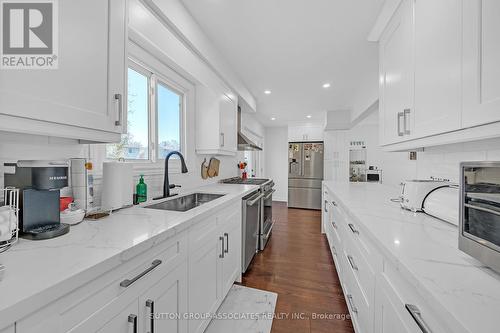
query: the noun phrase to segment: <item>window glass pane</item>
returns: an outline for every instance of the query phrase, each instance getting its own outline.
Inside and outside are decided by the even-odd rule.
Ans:
[[[158,126],[158,159],[163,159],[171,151],[176,150],[180,150],[181,140],[181,112],[182,96],[168,88],[168,87],[162,84],[158,84],[157,89],[157,112]]]
[[[117,144],[107,145],[107,158],[114,158],[137,159],[144,160],[149,159],[149,151],[148,147],[149,143],[149,135],[148,102],[149,98],[148,91],[148,77],[130,68],[128,70],[128,93],[127,134],[122,135],[121,142]]]

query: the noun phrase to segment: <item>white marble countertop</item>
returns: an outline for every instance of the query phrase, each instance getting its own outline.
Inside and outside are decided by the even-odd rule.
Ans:
[[[452,225],[422,213],[414,213],[400,209],[399,203],[391,202],[390,199],[400,196],[400,189],[382,184],[366,183],[338,183],[325,181],[324,183],[336,198],[337,203],[348,212],[351,217],[358,222],[360,230],[364,230],[387,259],[391,260],[402,274],[435,309],[440,317],[453,324],[453,332],[498,332],[500,328],[500,275],[485,266],[478,261],[458,249],[458,228]]]
[[[189,227],[192,223],[235,200],[239,200],[259,187],[254,185],[212,184],[182,193],[204,192],[225,194],[224,196],[186,212],[179,212],[147,209],[137,206],[120,210],[105,218],[95,221],[86,220],[82,223],[71,228],[68,234],[50,240],[32,241],[22,239],[5,253],[0,254],[0,263],[6,267],[3,279],[0,283],[0,329],[16,321],[84,284],[98,276],[143,252],[170,237]]]

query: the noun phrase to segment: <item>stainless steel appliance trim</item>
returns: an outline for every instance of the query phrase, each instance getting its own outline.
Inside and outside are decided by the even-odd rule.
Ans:
[[[271,228],[270,226],[269,229],[265,235],[263,235],[264,240],[265,239],[269,239],[269,237],[271,233],[275,223],[274,220],[271,224]]]
[[[115,121],[115,126],[120,126],[122,125],[123,109],[123,105],[122,94],[116,94],[115,93],[114,98],[118,103],[118,119],[119,120]]]
[[[350,309],[351,307],[352,312],[356,313],[357,315],[358,311],[358,310],[354,303],[352,295],[348,294],[347,297],[349,304]]]
[[[158,259],[157,259],[152,262],[150,267],[149,267],[139,274],[133,278],[131,279],[126,279],[121,282],[120,281],[120,286],[126,288],[153,270],[157,267],[162,263],[162,261]]]
[[[459,249],[477,259],[494,270],[500,273],[500,248],[495,245],[468,233],[464,231],[465,190],[464,177],[464,169],[470,167],[495,167],[500,168],[500,162],[487,161],[483,162],[464,162],[460,163],[460,182],[459,186],[460,190],[459,225]]]
[[[272,190],[271,191],[264,194],[265,196],[264,195],[264,200],[266,200],[271,196],[273,196],[271,195],[277,191],[274,189]]]
[[[416,323],[423,333],[432,333],[432,331],[427,325],[423,319],[420,311],[418,307],[412,304],[405,304],[405,307],[415,321]]]
[[[260,199],[264,197],[264,194],[259,194],[257,197],[249,201],[247,201],[247,205],[249,206],[253,206],[256,203],[260,201]]]
[[[499,216],[500,216],[500,212],[490,209],[473,205],[469,204],[464,204],[464,206],[469,208],[478,210],[489,213]]]
[[[155,315],[154,308],[154,301],[150,299],[149,298],[146,302],[146,308],[147,306],[150,310],[150,329],[149,333],[154,333],[154,313]]]
[[[222,236],[220,236],[219,239],[221,242],[221,255],[220,253],[219,258],[223,259],[225,256],[224,257],[225,250],[224,241],[224,237]]]

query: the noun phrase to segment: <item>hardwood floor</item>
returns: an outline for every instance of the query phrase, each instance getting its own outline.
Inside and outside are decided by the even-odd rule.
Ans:
[[[285,203],[273,203],[273,215],[275,222],[272,236],[265,250],[256,255],[250,268],[243,277],[243,285],[278,293],[278,300],[276,308],[276,315],[288,314],[288,319],[284,316],[275,318],[272,328],[272,333],[311,333],[354,332],[335,267],[333,263],[327,240],[320,230],[321,220],[321,211],[294,209],[288,209]],[[318,318],[326,313],[331,318]]]

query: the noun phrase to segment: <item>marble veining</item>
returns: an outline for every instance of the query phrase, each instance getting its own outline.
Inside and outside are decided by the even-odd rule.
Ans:
[[[453,332],[497,332],[500,324],[500,275],[488,268],[478,261],[458,249],[458,230],[455,226],[422,213],[415,213],[402,210],[398,203],[391,202],[390,198],[398,196],[399,188],[382,184],[364,183],[350,184],[346,183],[324,182],[335,198],[336,202],[347,212],[349,218],[357,224],[358,229],[366,234],[387,260],[391,261],[405,278],[439,315],[438,316],[453,327]]]
[[[120,210],[105,218],[95,221],[87,220],[80,224],[72,227],[68,234],[54,239],[38,241],[21,240],[5,253],[0,254],[0,263],[6,267],[4,277],[0,284],[0,330],[6,325],[20,319],[34,311],[92,280],[96,277],[126,261],[131,259],[167,239],[188,228],[213,212],[257,189],[257,186],[243,185],[211,184],[185,193],[199,192],[220,193],[224,196],[186,212],[179,212],[147,209],[137,206]],[[152,204],[149,202],[142,205]]]
[[[275,293],[246,287],[237,285],[233,285],[217,312],[219,316],[226,316],[231,319],[222,319],[214,318],[209,325],[205,333],[269,333],[272,327],[273,317],[278,295]]]

